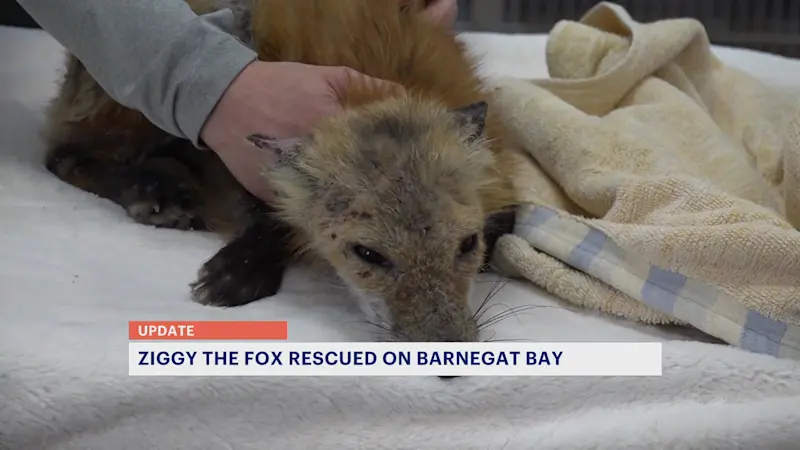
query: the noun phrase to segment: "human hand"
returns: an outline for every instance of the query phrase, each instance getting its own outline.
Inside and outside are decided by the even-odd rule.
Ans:
[[[342,109],[339,94],[351,82],[364,82],[379,86],[385,85],[393,89],[400,88],[388,82],[371,78],[345,67],[317,66],[288,62],[265,62],[255,61],[246,67],[230,85],[210,115],[201,131],[200,137],[207,146],[214,150],[236,179],[250,192],[263,200],[268,201],[271,194],[268,183],[263,177],[262,172],[265,165],[276,162],[276,156],[258,148],[247,141],[247,136],[254,134],[268,135],[277,138],[292,138],[305,135],[317,121]]]

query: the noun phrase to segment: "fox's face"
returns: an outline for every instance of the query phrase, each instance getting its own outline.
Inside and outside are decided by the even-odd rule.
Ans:
[[[364,310],[375,324],[391,332],[393,339],[408,341],[474,341],[479,333],[469,303],[473,280],[484,260],[485,245],[483,232],[486,215],[481,202],[481,189],[490,189],[487,172],[493,164],[493,156],[482,137],[487,105],[481,102],[456,110],[449,110],[439,105],[408,99],[388,101],[345,113],[319,126],[313,135],[303,140],[277,140],[259,136],[249,137],[258,146],[278,151],[281,162],[267,171],[267,177],[278,193],[277,205],[288,222],[302,230],[311,238],[310,248],[327,261],[357,296]]]

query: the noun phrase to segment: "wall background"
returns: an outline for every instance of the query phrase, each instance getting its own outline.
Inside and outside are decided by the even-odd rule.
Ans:
[[[705,26],[713,43],[728,46],[750,48],[793,57],[800,57],[800,0],[615,0],[627,9],[638,21],[650,21],[674,17],[692,17],[701,21]],[[460,30],[501,32],[510,33],[547,33],[559,19],[576,20],[599,0],[459,0],[460,16],[457,26]],[[27,27],[38,27],[14,0],[0,0],[0,24]]]
[[[627,9],[636,20],[645,22],[678,17],[692,17],[702,22],[714,44],[755,49],[800,58],[800,0],[613,0]],[[559,19],[576,20],[600,0],[459,0],[460,10],[459,29],[478,31],[538,33],[547,33]]]

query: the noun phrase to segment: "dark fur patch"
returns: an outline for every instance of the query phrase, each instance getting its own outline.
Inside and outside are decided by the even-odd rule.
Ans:
[[[484,239],[486,244],[486,248],[483,266],[481,272],[487,271],[495,245],[498,239],[504,235],[512,233],[515,227],[517,207],[512,207],[491,215],[486,219],[484,227]]]
[[[486,119],[488,111],[488,103],[481,101],[453,110],[461,125],[462,126],[471,128],[470,139],[473,140],[482,136],[484,131]]]
[[[338,215],[344,212],[349,208],[352,203],[353,199],[344,195],[339,193],[333,192],[328,197],[325,203],[325,207],[331,214]]]
[[[285,271],[290,262],[291,253],[287,245],[290,233],[289,227],[273,218],[268,214],[253,224],[240,236],[224,247],[201,268],[198,280],[191,285],[194,300],[199,303],[213,306],[228,307],[241,306],[263,298],[274,296],[279,291]]]
[[[129,216],[139,223],[164,228],[206,230],[205,223],[198,213],[198,206],[199,196],[195,189],[190,186],[165,177],[157,172],[143,171],[139,176],[138,182],[123,193],[121,199]]]
[[[377,120],[367,122],[356,128],[360,145],[360,170],[364,173],[370,173],[383,170],[386,162],[386,152],[395,152],[398,148],[402,148],[419,139],[420,131],[420,125],[411,121],[392,116],[386,116]]]
[[[372,123],[369,127],[365,127],[362,131],[363,141],[367,141],[373,136],[382,136],[387,137],[398,143],[404,144],[415,140],[419,132],[418,125],[412,122],[393,116],[387,116]]]
[[[147,159],[137,165],[82,156],[90,152],[83,147],[73,144],[66,144],[52,150],[46,163],[47,169],[64,181],[74,186],[116,203],[124,208],[130,217],[139,223],[165,228],[188,229],[206,229],[203,218],[199,216],[200,195],[195,186],[195,182],[190,170],[179,161],[169,158]]]
[[[352,218],[367,220],[370,220],[373,216],[369,213],[361,211],[353,211],[349,213]]]

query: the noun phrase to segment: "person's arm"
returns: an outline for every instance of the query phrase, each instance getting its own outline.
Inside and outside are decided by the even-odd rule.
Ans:
[[[83,63],[87,70],[114,100],[128,107],[142,112],[150,121],[170,134],[189,139],[198,147],[201,128],[224,92],[241,71],[258,56],[229,33],[235,27],[233,11],[225,10],[202,16],[197,16],[183,0],[18,0],[19,4],[48,32]]]

